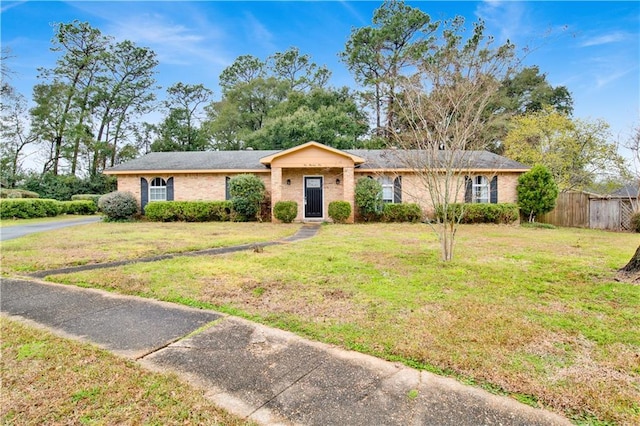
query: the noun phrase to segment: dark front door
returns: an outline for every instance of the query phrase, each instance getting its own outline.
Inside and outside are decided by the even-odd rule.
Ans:
[[[323,177],[304,177],[305,189],[305,218],[322,218],[323,212]]]

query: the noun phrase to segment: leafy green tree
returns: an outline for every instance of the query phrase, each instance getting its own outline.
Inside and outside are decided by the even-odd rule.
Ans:
[[[500,154],[504,153],[502,143],[510,127],[510,121],[513,117],[525,115],[541,111],[548,108],[567,115],[571,115],[573,110],[573,99],[568,89],[564,86],[553,87],[546,79],[546,74],[541,74],[538,65],[525,68],[502,81],[500,88],[490,101],[485,112],[486,116],[497,116],[492,122],[493,123],[484,133],[484,137],[488,143],[487,149]]]
[[[342,60],[354,76],[357,82],[373,90],[369,93],[372,99],[376,117],[376,135],[383,135],[396,129],[397,80],[415,65],[415,61],[424,55],[433,45],[433,35],[438,27],[438,22],[432,22],[430,16],[419,9],[407,5],[401,0],[387,0],[373,13],[372,26],[353,29],[344,51],[340,55]],[[382,124],[383,116],[386,116],[386,123]]]
[[[223,95],[222,99],[209,105],[207,109],[208,119],[203,125],[212,146],[218,149],[239,149],[248,147],[267,149],[282,146],[281,139],[286,137],[292,121],[297,123],[296,118],[283,116],[294,114],[298,108],[281,105],[297,94],[307,94],[323,89],[331,74],[326,67],[315,64],[307,54],[301,54],[298,48],[292,47],[284,52],[276,52],[264,61],[251,55],[242,55],[222,72],[219,79]],[[262,130],[269,123],[270,128]],[[305,114],[299,112],[298,117]]]
[[[339,90],[330,90],[317,88],[307,93],[299,92],[290,92],[288,98],[270,111],[262,128],[246,137],[247,145],[262,149],[286,149],[310,141],[315,141],[341,149],[354,148],[359,146],[359,138],[365,134],[368,128],[366,117],[359,109],[354,98],[346,88]]]
[[[3,141],[0,145],[0,180],[5,187],[14,188],[17,182],[23,174],[22,165],[24,158],[24,151],[27,146],[36,143],[36,137],[29,131],[29,126],[26,102],[25,98],[6,82],[3,82],[0,91],[0,137]]]
[[[151,146],[152,151],[200,151],[207,149],[208,143],[205,130],[200,125],[202,107],[211,100],[212,92],[201,84],[193,85],[177,83],[167,89],[167,100],[164,104],[168,110],[168,114],[158,128],[159,137]]]
[[[555,208],[558,192],[558,188],[555,182],[552,174],[544,165],[538,164],[533,167],[530,171],[519,176],[517,187],[518,204],[522,213],[529,217],[529,222],[534,222],[536,216],[549,212]]]
[[[92,106],[99,123],[95,140],[107,147],[108,156],[100,156],[100,150],[94,149],[91,154],[92,158],[90,170],[90,174],[96,174],[99,168],[105,168],[109,158],[109,166],[114,166],[118,157],[122,157],[118,146],[133,119],[149,111],[155,99],[155,95],[152,91],[155,87],[154,71],[158,63],[155,53],[149,49],[137,46],[130,41],[126,40],[110,46],[104,61],[106,72],[96,78],[96,84],[95,93],[92,97]],[[131,153],[125,153],[124,157],[130,157]]]
[[[46,134],[40,136],[49,138],[53,148],[50,154],[50,170],[55,174],[59,172],[61,158],[65,157],[69,160],[71,169],[75,174],[78,158],[80,141],[85,128],[85,123],[88,118],[89,108],[88,102],[96,74],[101,71],[103,56],[110,39],[86,22],[74,21],[68,24],[60,23],[56,24],[51,50],[62,53],[53,69],[41,69],[40,77],[46,81],[42,86],[49,86],[51,91],[63,91],[55,94],[62,97],[62,103],[53,109],[46,107],[54,104],[43,101],[42,97],[34,98],[38,106],[32,110],[34,121],[49,121],[49,126],[36,126],[36,130],[48,127]]]
[[[512,120],[512,128],[504,139],[505,156],[528,165],[543,164],[550,170],[560,190],[587,189],[598,176],[604,178],[609,173],[624,173],[626,169],[625,160],[618,152],[616,143],[608,141],[611,137],[608,124],[602,120],[586,120],[572,119],[566,115],[547,107],[542,110],[524,116],[516,117]]]

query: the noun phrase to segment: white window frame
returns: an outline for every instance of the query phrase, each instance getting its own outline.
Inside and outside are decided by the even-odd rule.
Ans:
[[[395,199],[395,193],[394,178],[387,176],[381,176],[376,180],[381,184],[382,188],[382,195],[384,203],[394,203]]]
[[[490,180],[485,176],[481,175],[473,176],[472,187],[472,203],[490,203]]]
[[[151,181],[149,185],[149,202],[158,201],[167,201],[167,183],[165,179],[158,177],[154,177]]]

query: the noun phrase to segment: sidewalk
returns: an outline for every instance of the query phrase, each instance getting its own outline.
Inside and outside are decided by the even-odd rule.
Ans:
[[[293,334],[222,314],[134,297],[116,295],[97,290],[46,283],[36,280],[2,279],[0,310],[3,314],[41,324],[64,336],[94,343],[115,353],[136,360],[151,370],[174,371],[193,384],[204,389],[208,398],[231,412],[263,424],[354,425],[570,425],[567,420],[546,411],[534,409],[509,398],[497,396],[452,380],[358,353],[303,339]]]

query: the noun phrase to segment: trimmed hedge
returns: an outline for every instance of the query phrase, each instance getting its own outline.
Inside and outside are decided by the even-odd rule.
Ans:
[[[333,201],[329,203],[328,210],[328,215],[334,222],[339,223],[344,223],[348,219],[351,214],[351,204],[346,201]]]
[[[60,202],[64,209],[64,213],[68,214],[79,215],[91,215],[97,213],[97,205],[94,201],[90,200],[77,200],[73,201],[66,201]]]
[[[47,217],[51,217],[56,216],[64,212],[64,207],[62,203],[56,200],[50,199],[22,199],[19,198],[15,199],[0,199],[0,219],[9,219],[18,218],[23,219]]]
[[[155,201],[148,203],[145,207],[145,215],[148,220],[154,221],[171,222],[175,221],[196,222],[221,221],[229,221],[232,214],[232,201]]]
[[[72,202],[73,201],[88,200],[93,201],[97,208],[99,199],[101,196],[101,194],[76,194],[71,197]]]
[[[293,201],[278,201],[274,207],[274,217],[282,222],[286,223],[290,223],[296,218],[298,210],[298,206],[297,202]]]
[[[518,205],[511,203],[453,203],[448,206],[448,217],[459,217],[462,210],[463,214],[461,223],[469,224],[482,223],[509,224],[516,222],[519,218],[519,214]],[[436,219],[442,220],[444,211],[441,205],[436,208]]]
[[[39,198],[39,194],[35,192],[21,189],[12,189],[0,188],[0,198],[14,199],[29,198]]]
[[[419,205],[415,203],[386,203],[383,208],[382,219],[385,222],[410,222],[414,223],[419,222],[422,220],[423,213]]]

